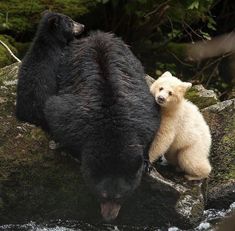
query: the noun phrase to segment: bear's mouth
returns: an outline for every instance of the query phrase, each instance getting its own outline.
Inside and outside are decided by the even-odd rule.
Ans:
[[[121,207],[121,205],[115,202],[109,201],[107,202],[102,202],[101,205],[101,212],[103,219],[107,222],[109,222],[115,220],[118,215],[119,211]]]
[[[165,104],[165,100],[162,100],[157,98],[156,101],[160,106],[164,105]]]

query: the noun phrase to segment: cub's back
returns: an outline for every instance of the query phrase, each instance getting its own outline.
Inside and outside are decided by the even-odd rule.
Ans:
[[[179,132],[177,135],[177,139],[181,142],[196,143],[199,139],[201,142],[210,143],[211,141],[210,130],[203,116],[199,110],[197,106],[190,102],[191,101],[184,100],[182,107],[182,109],[179,116],[179,122],[177,130]]]

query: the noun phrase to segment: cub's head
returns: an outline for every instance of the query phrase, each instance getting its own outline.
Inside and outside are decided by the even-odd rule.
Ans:
[[[82,33],[84,29],[84,25],[76,22],[74,21],[69,17],[65,15],[48,11],[44,11],[42,14],[42,18],[39,27],[40,34],[46,37],[47,36],[52,36],[58,40],[60,42],[66,44],[71,41],[78,35]]]
[[[183,99],[186,92],[190,87],[191,89],[192,84],[188,82],[184,82],[177,78],[173,76],[172,75],[171,73],[167,71],[161,76],[151,85],[150,90],[151,94],[155,97],[156,102],[162,107],[167,107],[175,105],[178,103]]]

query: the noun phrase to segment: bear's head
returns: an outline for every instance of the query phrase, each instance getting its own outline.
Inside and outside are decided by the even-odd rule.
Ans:
[[[116,146],[109,143],[102,147],[98,145],[95,147],[87,149],[85,154],[82,159],[82,164],[81,168],[83,176],[91,190],[94,193],[100,204],[101,214],[104,220],[108,222],[112,221],[117,217],[123,202],[130,195],[131,195],[140,184],[144,167],[143,150],[141,145],[124,145],[120,142],[116,140]]]
[[[76,22],[74,21],[69,17],[65,15],[58,13],[48,11],[44,11],[42,14],[42,18],[40,23],[39,26],[39,30],[40,36],[42,36],[47,39],[52,38],[53,38],[57,41],[63,44],[66,44],[71,41],[77,36],[82,33],[84,29],[84,25]]]
[[[171,73],[167,71],[161,76],[151,85],[150,90],[151,94],[155,97],[156,102],[162,107],[167,108],[171,108],[173,107],[182,101],[186,92],[189,88],[191,88],[192,84],[188,82],[184,82],[177,78],[173,76],[172,75]]]

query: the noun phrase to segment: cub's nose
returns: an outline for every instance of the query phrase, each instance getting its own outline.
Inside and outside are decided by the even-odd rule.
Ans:
[[[157,97],[157,101],[160,103],[164,103],[165,102],[165,98],[164,97],[160,95],[160,96]]]

